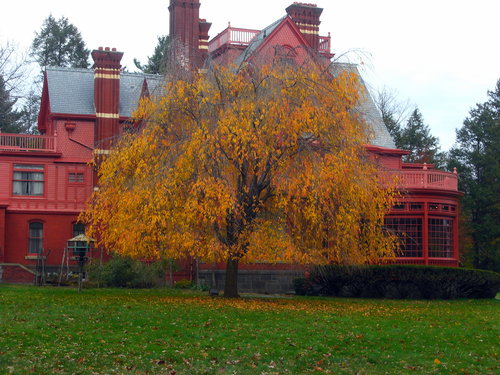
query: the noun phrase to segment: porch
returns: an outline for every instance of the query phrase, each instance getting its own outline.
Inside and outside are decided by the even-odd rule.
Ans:
[[[56,137],[52,136],[24,134],[18,134],[0,133],[0,152],[49,152],[51,153],[56,152]]]

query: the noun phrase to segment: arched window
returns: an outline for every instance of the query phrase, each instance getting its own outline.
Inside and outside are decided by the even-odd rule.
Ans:
[[[42,244],[43,240],[43,223],[39,222],[31,222],[29,225],[29,247],[28,251],[33,254],[37,254],[41,253],[43,248]]]

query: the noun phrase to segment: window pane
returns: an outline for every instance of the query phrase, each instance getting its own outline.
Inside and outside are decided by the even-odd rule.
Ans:
[[[31,172],[29,173],[30,177],[29,180],[38,181],[43,181],[44,177],[44,175],[43,173]]]
[[[84,174],[82,173],[68,173],[68,182],[73,183],[83,183],[84,181]]]
[[[22,184],[22,182],[16,181],[14,181],[13,184],[13,194],[16,195],[23,195]]]
[[[31,183],[30,187],[33,189],[29,192],[28,191],[28,195],[41,196],[43,195],[43,183],[38,182],[34,183]]]
[[[29,253],[37,253],[35,254],[41,253],[42,246],[41,245],[41,239],[30,239],[29,244]]]
[[[452,258],[453,256],[453,219],[442,219],[432,218],[428,220],[429,228],[429,257]]]
[[[19,164],[15,164],[14,167],[14,169],[19,169],[23,170],[27,169],[32,170],[44,170],[44,166],[42,165],[37,165]]]
[[[29,224],[29,250],[28,248],[29,253],[41,253],[42,249],[43,228],[43,224],[38,222],[34,222]]]
[[[422,257],[422,218],[385,218],[385,226],[388,231],[399,238],[399,247],[400,253],[396,255],[403,257]]]

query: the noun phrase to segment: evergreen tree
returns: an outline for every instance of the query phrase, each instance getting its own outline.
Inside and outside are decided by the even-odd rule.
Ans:
[[[20,124],[22,124],[21,131],[23,133],[34,134],[38,134],[37,127],[38,115],[40,107],[40,96],[34,87],[32,87],[28,94],[24,99],[24,103],[20,112],[19,111],[20,119]]]
[[[401,142],[401,137],[402,129],[400,125],[395,119],[393,114],[391,113],[386,112],[385,114],[383,111],[382,115],[382,119],[386,127],[390,134],[393,138],[396,145],[400,144]]]
[[[13,108],[17,100],[11,98],[9,90],[6,87],[5,81],[2,75],[0,75],[0,133],[18,133],[22,130],[19,123],[20,114]]]
[[[405,162],[420,163],[434,164],[437,168],[443,165],[443,154],[439,152],[439,144],[438,139],[430,134],[430,129],[424,122],[423,117],[418,108],[415,108],[408,120],[405,127],[401,129],[401,133],[399,139],[395,139],[398,148],[410,151],[410,154],[404,157]]]
[[[162,74],[166,73],[167,59],[167,50],[169,46],[169,36],[158,36],[158,42],[155,48],[152,56],[148,57],[148,63],[144,65],[141,64],[138,59],[134,59],[134,63],[136,67],[144,73],[149,74]]]
[[[471,261],[473,267],[500,271],[500,258],[499,254],[500,240],[500,80],[498,80],[494,91],[488,92],[489,99],[484,104],[478,104],[470,112],[469,116],[464,122],[462,128],[457,130],[457,144],[449,151],[449,168],[456,167],[459,172],[459,188],[466,193],[462,201],[464,215],[470,227],[464,229],[470,231],[472,240]]]
[[[86,47],[80,33],[76,27],[70,23],[67,18],[63,17],[57,20],[51,14],[43,23],[41,31],[37,33],[33,41],[31,55],[38,62],[41,67],[53,66],[79,68],[88,68],[89,65],[88,58],[90,52]]]

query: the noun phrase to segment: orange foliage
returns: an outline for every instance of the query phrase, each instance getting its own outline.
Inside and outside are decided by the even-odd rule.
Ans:
[[[360,98],[360,87],[355,75],[345,72],[335,76],[313,65],[302,66],[274,63],[256,68],[249,64],[242,68],[214,67],[187,80],[167,79],[162,96],[141,102],[135,116],[146,120],[140,134],[126,135],[99,169],[99,190],[94,194],[83,219],[89,223],[90,235],[99,239],[102,245],[120,254],[141,257],[177,258],[189,255],[207,260],[281,261],[307,263],[362,263],[393,255],[394,241],[382,231],[383,217],[393,200],[394,189],[380,185],[376,167],[369,160],[363,148],[368,139],[367,128],[356,108]]]

